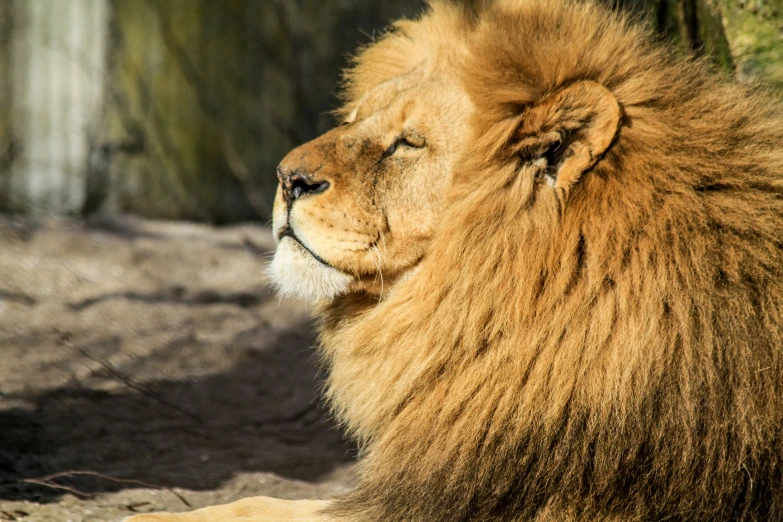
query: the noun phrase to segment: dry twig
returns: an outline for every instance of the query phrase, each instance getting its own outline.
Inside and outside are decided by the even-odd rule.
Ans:
[[[117,379],[130,388],[190,418],[199,424],[203,424],[202,419],[196,414],[177,404],[173,403],[134,381],[129,377],[121,372],[108,362],[95,356],[83,348],[76,349],[85,357],[101,365],[109,374]]]
[[[123,479],[110,476],[99,472],[82,470],[69,470],[55,473],[41,477],[21,479],[15,483],[33,484],[66,491],[82,498],[93,498],[94,494],[81,491],[73,487],[68,486],[55,482],[59,478],[72,478],[76,476],[92,476],[117,483],[136,485],[152,489],[166,490],[175,496],[186,506],[191,508],[192,506],[183,495],[179,494],[171,488],[156,485],[133,479]]]

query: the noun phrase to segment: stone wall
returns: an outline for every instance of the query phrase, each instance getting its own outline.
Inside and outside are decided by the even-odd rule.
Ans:
[[[219,223],[250,219],[268,219],[276,182],[275,167],[286,151],[331,127],[330,111],[336,106],[336,86],[350,51],[371,39],[392,20],[404,15],[415,16],[423,7],[423,0],[220,0],[3,0],[0,4],[0,211],[35,214],[78,214],[132,212],[153,217],[193,219]]]

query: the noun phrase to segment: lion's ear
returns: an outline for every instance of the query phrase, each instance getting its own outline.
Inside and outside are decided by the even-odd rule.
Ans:
[[[579,81],[550,95],[534,105],[527,107],[516,130],[513,142],[524,159],[540,166],[549,184],[554,187],[563,201],[567,196],[570,188],[579,180],[583,173],[590,169],[606,151],[614,139],[618,131],[622,114],[621,107],[612,92],[600,84],[590,81]]]

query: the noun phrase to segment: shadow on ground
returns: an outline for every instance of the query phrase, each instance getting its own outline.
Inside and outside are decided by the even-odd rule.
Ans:
[[[4,267],[0,296],[0,501],[23,500],[41,503],[63,502],[69,492],[96,494],[128,489],[178,488],[199,492],[213,491],[220,500],[269,492],[271,487],[250,483],[277,474],[275,494],[299,494],[296,484],[321,484],[355,458],[355,449],[334,426],[319,401],[320,388],[312,325],[305,305],[276,298],[264,276],[268,255],[274,244],[268,229],[248,225],[223,229],[133,219],[134,233],[58,220],[28,229],[0,221],[0,266]],[[101,508],[98,496],[89,509]]]
[[[229,371],[192,380],[146,382],[121,394],[82,388],[60,388],[41,395],[18,397],[34,407],[0,411],[0,479],[4,485],[0,491],[0,498],[45,501],[54,500],[64,491],[18,483],[19,479],[34,479],[61,472],[87,470],[117,478],[130,479],[153,486],[212,490],[241,471],[269,471],[288,478],[313,482],[351,460],[356,453],[330,421],[318,399],[317,364],[309,324],[302,324],[266,342],[267,350],[246,349],[238,354],[238,361]],[[138,483],[122,483],[95,476],[60,477],[54,482],[89,493],[112,491],[126,487],[139,487]],[[172,345],[157,357],[177,357],[178,346]],[[237,337],[247,337],[264,332],[249,330]]]

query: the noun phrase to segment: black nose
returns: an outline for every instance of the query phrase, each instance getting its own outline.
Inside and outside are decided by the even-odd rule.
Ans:
[[[299,171],[287,173],[281,168],[277,168],[277,173],[282,189],[284,200],[289,204],[295,200],[310,194],[317,194],[326,191],[330,186],[329,182],[314,180],[309,176]]]

